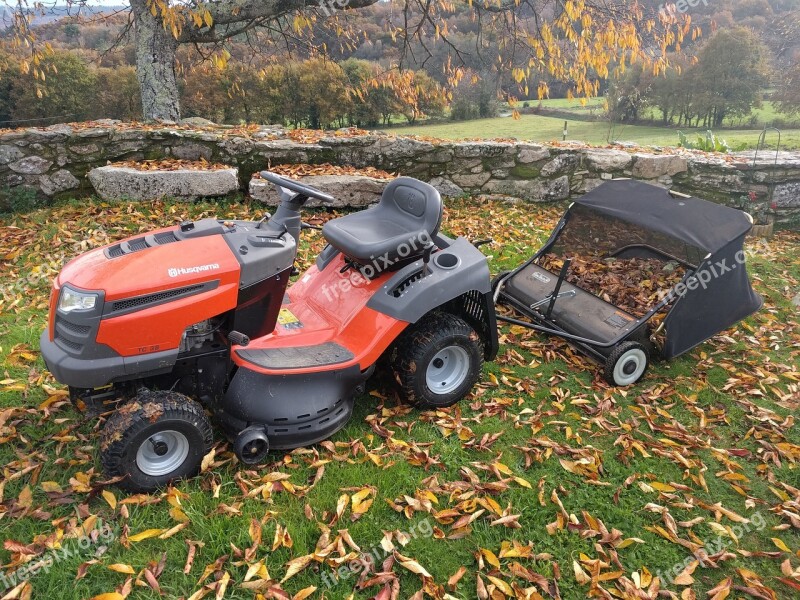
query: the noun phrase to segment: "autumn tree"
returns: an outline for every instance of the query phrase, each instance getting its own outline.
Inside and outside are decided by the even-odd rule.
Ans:
[[[349,125],[361,127],[368,126],[374,126],[380,123],[382,115],[377,102],[374,102],[370,92],[369,82],[373,80],[376,69],[375,64],[368,61],[351,58],[340,63],[345,77],[349,99],[349,111],[347,117]]]
[[[384,24],[398,50],[391,66],[402,70],[410,61],[421,69],[438,48],[447,50],[443,64],[449,84],[456,84],[463,76],[463,67],[476,61],[486,63],[486,67],[510,72],[524,95],[531,85],[542,96],[548,91],[546,82],[533,79],[538,72],[552,78],[570,82],[571,91],[580,95],[598,95],[600,82],[613,69],[640,60],[656,73],[662,73],[667,65],[667,49],[679,43],[689,31],[688,19],[678,26],[662,13],[644,11],[638,0],[470,0],[391,0],[394,5]],[[332,33],[327,38],[342,48],[367,35],[347,25],[350,16],[378,0],[128,0],[136,50],[136,71],[140,85],[143,114],[148,119],[176,120],[180,118],[179,88],[176,59],[179,46],[190,45],[218,64],[228,61],[228,40],[245,40],[255,52],[282,43],[297,50],[330,54],[335,48],[311,39],[310,32],[315,24]],[[14,23],[18,44],[32,49],[26,64],[36,77],[41,75],[42,44],[37,44],[32,22],[33,0],[21,0],[14,4],[16,18]],[[445,17],[456,9],[468,14],[477,34],[460,37],[449,31]],[[87,0],[72,0],[73,7]]]
[[[450,115],[453,120],[465,120],[481,118],[487,118],[496,116],[498,108],[497,103],[497,75],[489,72],[477,73],[468,70],[464,77],[458,82],[453,91],[453,98]]]
[[[747,115],[760,101],[761,92],[768,82],[765,49],[763,45],[751,31],[743,28],[737,28],[730,30],[720,30],[705,44],[698,55],[698,61],[690,74],[701,93],[696,96],[698,116],[703,116],[707,126],[721,126],[726,117],[739,117]]]
[[[609,117],[616,122],[635,122],[639,120],[642,112],[648,105],[652,96],[652,79],[649,74],[641,65],[638,64],[627,70],[625,74],[612,80],[606,95]]]
[[[423,117],[433,118],[442,116],[447,106],[447,100],[445,92],[441,87],[429,74],[422,70],[409,72],[409,90],[401,93],[401,97],[406,99],[402,112],[409,123],[415,123],[418,118]]]
[[[307,110],[306,121],[310,127],[316,129],[327,128],[339,118],[346,114],[349,98],[346,90],[344,73],[341,67],[332,61],[321,58],[316,58],[302,62],[299,68],[299,82],[301,105]]]
[[[13,107],[13,119],[19,120],[48,119],[54,117],[67,118],[74,121],[84,120],[89,117],[96,90],[96,74],[81,57],[73,53],[59,51],[48,56],[40,63],[45,78],[37,82],[22,72],[12,79],[10,96]]]
[[[96,91],[91,102],[91,112],[94,116],[104,118],[112,118],[127,121],[142,119],[139,83],[134,68],[130,66],[121,65],[113,68],[104,67],[96,69]]]
[[[790,115],[800,114],[800,61],[791,67],[784,75],[781,79],[779,86],[772,99],[775,101],[780,111]]]

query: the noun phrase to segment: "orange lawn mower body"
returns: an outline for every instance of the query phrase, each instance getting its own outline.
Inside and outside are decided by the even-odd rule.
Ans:
[[[213,438],[209,413],[230,441],[239,459],[248,465],[265,461],[270,448],[289,449],[322,441],[343,427],[352,415],[355,400],[379,363],[388,365],[404,399],[426,407],[447,407],[467,395],[478,379],[483,361],[495,358],[497,335],[486,257],[465,238],[450,239],[439,232],[443,206],[438,192],[427,184],[404,176],[389,183],[377,207],[331,220],[321,229],[328,243],[313,265],[301,275],[294,268],[300,231],[311,226],[300,221],[300,209],[309,198],[331,201],[329,194],[265,171],[262,176],[276,186],[282,200],[275,214],[258,222],[205,219],[159,230],[87,252],[66,265],[53,283],[48,326],[39,340],[45,362],[57,380],[69,386],[72,400],[80,407],[107,414],[99,450],[106,473],[128,489],[146,491],[197,472]]]

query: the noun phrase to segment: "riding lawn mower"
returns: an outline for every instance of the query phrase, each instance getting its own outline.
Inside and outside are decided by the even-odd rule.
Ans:
[[[55,281],[51,295],[49,324],[39,340],[44,361],[57,380],[67,385],[74,403],[110,413],[101,431],[100,458],[107,475],[129,490],[147,491],[198,472],[212,442],[211,413],[243,464],[264,463],[270,449],[290,449],[323,441],[345,425],[353,412],[354,402],[379,362],[388,365],[402,398],[423,408],[449,407],[468,394],[479,377],[484,360],[493,360],[497,351],[497,332],[486,257],[466,238],[451,239],[439,232],[443,209],[439,193],[428,184],[403,176],[390,182],[376,207],[328,221],[321,230],[328,243],[311,267],[286,290],[295,267],[300,231],[312,227],[301,220],[300,211],[309,198],[331,203],[333,197],[310,186],[265,171],[260,175],[276,187],[281,201],[274,215],[257,222],[208,219],[188,221],[85,253],[66,265]]]

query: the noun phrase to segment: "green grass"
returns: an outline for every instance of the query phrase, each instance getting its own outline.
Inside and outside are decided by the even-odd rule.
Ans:
[[[565,119],[538,115],[521,114],[519,119],[503,117],[423,125],[406,126],[392,128],[392,132],[399,134],[413,134],[445,139],[474,139],[512,138],[540,142],[561,141]],[[678,129],[655,126],[609,124],[608,122],[568,119],[568,141],[579,141],[594,145],[602,145],[617,141],[633,142],[641,145],[678,146]],[[750,148],[755,148],[761,129],[726,129],[715,132],[733,146],[745,145]],[[781,149],[800,149],[800,128],[782,131]],[[695,133],[706,134],[704,129],[681,128],[692,139]],[[768,141],[774,149],[774,140],[771,136]]]
[[[755,123],[757,127],[772,126],[777,122],[783,122],[790,125],[794,124],[796,129],[799,119],[796,115],[791,117],[779,111],[775,104],[770,101],[763,101],[760,106],[752,109],[751,114],[755,119]],[[725,132],[732,128],[736,129],[747,127],[750,122],[751,116],[746,118],[726,119],[725,125],[720,131]],[[652,119],[657,122],[661,119],[661,112],[654,108],[649,108],[643,115],[644,118]],[[791,129],[791,127],[785,127],[785,129]]]
[[[353,420],[326,445],[309,452],[275,453],[271,464],[246,472],[229,460],[178,486],[189,525],[172,538],[123,543],[125,535],[177,525],[164,493],[113,510],[100,494],[102,478],[95,459],[97,423],[75,412],[64,398],[38,408],[55,386],[35,352],[39,332],[45,324],[49,278],[87,236],[92,246],[151,228],[206,215],[254,219],[260,209],[249,204],[166,203],[111,206],[83,200],[0,221],[0,284],[0,360],[4,369],[0,392],[0,463],[4,464],[0,521],[3,540],[35,545],[54,532],[69,530],[92,514],[109,522],[116,538],[79,551],[31,578],[33,597],[87,598],[122,586],[128,576],[108,569],[109,564],[131,565],[136,575],[166,554],[166,566],[158,581],[166,598],[188,597],[197,591],[204,568],[227,554],[228,559],[205,583],[230,575],[226,598],[253,598],[255,592],[242,586],[248,563],[262,560],[275,581],[286,575],[286,562],[312,552],[340,497],[368,485],[377,490],[373,505],[359,520],[351,521],[349,505],[330,535],[345,527],[364,552],[376,547],[386,531],[419,531],[400,552],[418,561],[441,587],[463,565],[468,571],[451,593],[454,598],[476,598],[476,572],[490,586],[489,574],[522,587],[533,585],[511,575],[513,560],[557,583],[563,599],[587,598],[589,586],[576,581],[572,561],[619,558],[602,572],[620,569],[625,576],[668,569],[688,556],[687,549],[657,534],[655,526],[666,526],[661,514],[645,508],[653,503],[665,507],[676,521],[704,520],[690,527],[678,527],[680,537],[710,543],[715,537],[713,503],[766,525],[725,546],[735,553],[716,568],[698,568],[693,587],[699,598],[727,576],[737,585],[746,585],[736,568],[753,569],[779,597],[791,597],[793,590],[781,582],[780,562],[788,558],[795,569],[798,559],[782,551],[777,558],[745,558],[735,550],[780,552],[769,538],[778,537],[794,552],[800,548],[799,532],[772,511],[780,501],[774,492],[800,486],[797,464],[786,453],[772,460],[778,446],[800,460],[800,431],[791,416],[797,412],[797,315],[791,302],[800,276],[796,234],[785,232],[755,253],[748,267],[766,307],[743,323],[672,362],[655,363],[642,383],[628,390],[611,390],[599,380],[597,367],[557,340],[503,326],[499,360],[485,367],[483,381],[472,396],[447,412],[423,413],[396,405],[389,377],[374,378],[357,404]],[[470,238],[493,237],[496,243],[485,248],[493,273],[516,266],[543,242],[559,215],[561,207],[460,201],[447,205],[445,231]],[[487,513],[475,520],[466,534],[448,541],[453,528],[423,511],[409,519],[389,506],[426,489],[436,491],[436,510],[458,507],[468,515],[476,498],[490,499],[519,518],[520,529],[492,525]],[[327,589],[321,574],[332,575],[333,568],[315,562],[282,585],[291,595],[311,585],[319,588],[312,597],[373,598],[381,588],[354,590],[357,574]],[[501,559],[501,569],[479,568],[475,554],[486,548],[496,554],[508,540],[531,545],[537,558]],[[285,473],[299,490],[246,497],[242,492],[273,472]],[[470,490],[466,469],[476,474],[483,486],[500,480],[484,467],[498,461],[532,487],[507,479],[497,490]],[[588,530],[586,513],[623,537],[640,539],[615,551]],[[596,482],[565,470],[559,459],[574,461],[597,455],[602,466]],[[421,578],[395,564],[402,599],[422,588]],[[311,231],[304,239],[299,261],[307,266],[323,243],[319,234]],[[253,543],[248,530],[253,519],[263,522],[262,540],[250,562],[241,553]],[[185,539],[203,542],[189,575],[182,574],[188,548]],[[286,526],[294,545],[271,550],[276,525]],[[553,497],[558,496],[573,524],[547,533],[559,512]],[[43,482],[57,482],[66,492],[58,503],[43,490]],[[46,277],[14,288],[19,276],[38,268]],[[132,598],[157,598],[147,585],[133,585]],[[0,557],[9,573],[13,547],[7,544]],[[317,461],[327,461],[320,481],[305,490],[317,473]],[[479,445],[484,434],[501,436],[487,449]],[[377,421],[392,434],[384,440],[370,424]],[[230,459],[228,447],[219,442],[216,458]],[[461,420],[463,439],[447,430]],[[80,565],[91,560],[82,579],[74,580]],[[22,242],[9,241],[22,230],[30,232]],[[440,531],[428,538],[425,521]],[[737,524],[720,514],[723,527]],[[433,460],[418,465],[423,451]],[[110,486],[120,503],[126,495]],[[685,488],[655,488],[671,482]],[[84,475],[89,488],[75,487]],[[724,479],[736,471],[743,479]],[[679,595],[682,586],[666,586]],[[630,447],[635,441],[647,455]]]
[[[576,119],[598,118],[602,119],[605,107],[605,102],[603,98],[579,99],[553,98],[539,101],[533,100],[517,102],[516,107],[520,110],[526,102],[531,109],[540,106],[546,109],[557,110],[567,113],[572,113]],[[799,120],[797,116],[791,117],[780,111],[773,102],[766,100],[761,102],[761,105],[752,109],[751,115],[745,118],[735,118],[727,119],[722,130],[746,128],[752,117],[755,118],[756,127],[772,126],[776,121],[782,121],[796,126]],[[661,114],[657,108],[651,107],[644,111],[642,118],[660,122]]]

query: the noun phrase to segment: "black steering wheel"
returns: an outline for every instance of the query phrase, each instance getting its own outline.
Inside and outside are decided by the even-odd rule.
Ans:
[[[261,171],[259,176],[275,185],[279,193],[282,197],[286,190],[293,192],[300,196],[307,198],[314,198],[323,202],[331,203],[335,201],[334,197],[313,187],[268,171]]]

